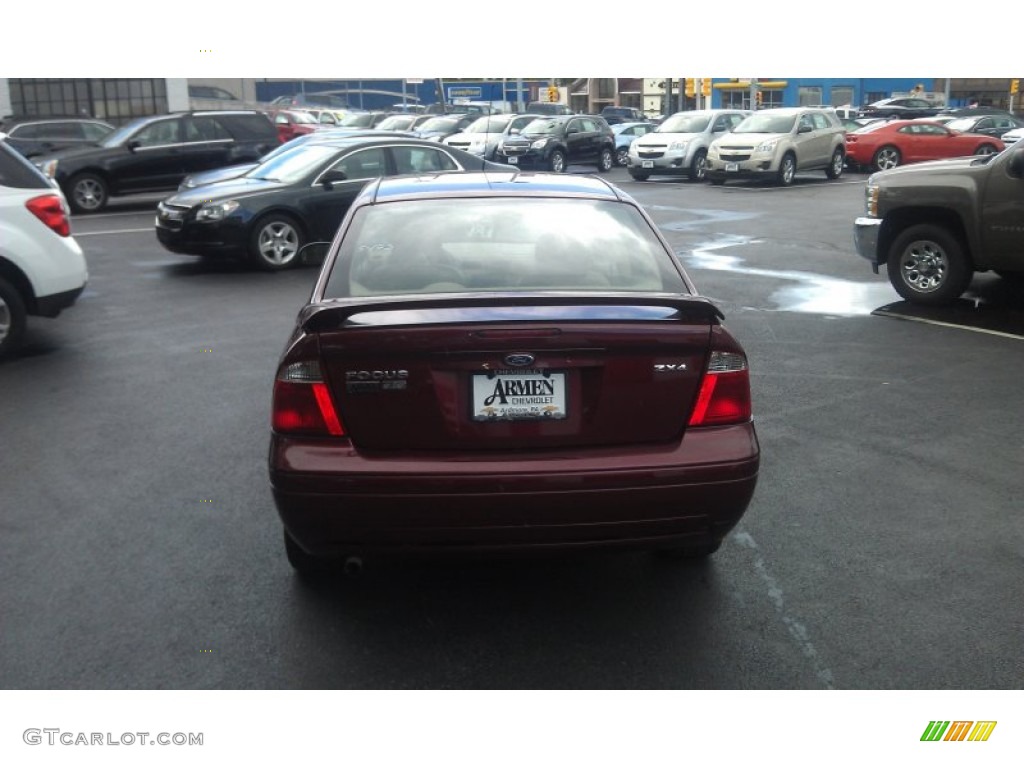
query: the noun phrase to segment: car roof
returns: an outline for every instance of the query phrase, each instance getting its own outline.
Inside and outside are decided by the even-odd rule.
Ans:
[[[567,197],[614,201],[631,201],[633,200],[600,177],[541,173],[525,173],[513,171],[489,173],[477,172],[447,173],[425,176],[409,176],[381,178],[367,187],[362,196],[372,198],[372,203],[378,203],[420,199],[466,197]]]
[[[102,119],[78,115],[58,116],[49,115],[45,116],[8,116],[0,120],[0,124],[6,127],[31,123],[55,123],[78,122],[100,123],[106,125],[111,125]]]
[[[345,148],[359,144],[383,144],[399,142],[406,144],[410,144],[436,148],[442,146],[438,142],[418,138],[406,132],[373,132],[366,131],[352,134],[316,135],[312,138],[303,142],[301,146],[324,145]]]

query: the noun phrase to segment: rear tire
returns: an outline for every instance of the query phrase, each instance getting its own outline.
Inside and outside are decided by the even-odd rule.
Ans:
[[[612,150],[606,146],[601,150],[597,167],[597,168],[600,173],[606,173],[610,171],[615,164],[615,157]]]
[[[625,147],[618,149],[616,153],[616,162],[620,167],[624,167],[628,165],[628,156],[629,150]]]
[[[8,282],[0,277],[0,359],[7,357],[21,346],[26,326],[27,312],[21,294]]]
[[[998,151],[994,145],[990,144],[982,144],[975,150],[974,155],[985,156],[994,154]]]
[[[876,151],[871,164],[876,171],[881,171],[896,167],[901,163],[901,155],[898,149],[892,146],[885,146]]]
[[[844,154],[842,150],[838,148],[834,152],[829,166],[826,170],[826,175],[829,180],[837,180],[842,174],[844,166]]]
[[[566,155],[560,150],[554,150],[549,159],[549,170],[553,173],[564,173],[566,170]]]
[[[292,216],[282,213],[272,213],[261,218],[253,225],[250,236],[248,253],[252,263],[264,270],[275,271],[286,269],[298,264],[298,254],[304,244],[304,235],[300,224]]]
[[[923,305],[940,305],[950,303],[962,294],[970,282],[973,272],[972,267],[959,240],[948,230],[940,226],[926,223],[909,227],[896,238],[888,254],[887,271],[891,283],[899,295],[907,301]]]
[[[67,197],[69,205],[75,213],[90,213],[97,212],[106,207],[109,197],[109,190],[106,181],[96,174],[88,173],[81,173],[72,177],[67,186]]]

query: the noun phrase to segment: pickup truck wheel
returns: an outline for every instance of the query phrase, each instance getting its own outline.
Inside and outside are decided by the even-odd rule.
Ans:
[[[826,170],[826,175],[828,179],[833,180],[837,179],[842,175],[844,164],[844,154],[842,150],[838,148],[834,152],[829,166]]]
[[[0,359],[4,358],[20,346],[25,329],[27,312],[21,296],[15,288],[8,282],[0,277]]]
[[[969,283],[973,272],[960,242],[945,228],[931,224],[919,224],[908,228],[896,238],[888,254],[887,270],[890,281],[897,293],[907,301],[928,305],[937,305],[950,303],[961,295]]]
[[[901,156],[899,151],[896,147],[890,146],[885,146],[876,151],[872,161],[873,168],[878,171],[886,170],[898,166],[901,161]]]
[[[777,175],[777,181],[780,186],[792,186],[796,171],[796,161],[795,156],[788,151],[783,157],[780,163]]]

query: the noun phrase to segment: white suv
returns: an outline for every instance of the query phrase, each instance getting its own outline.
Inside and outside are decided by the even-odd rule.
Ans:
[[[845,157],[845,130],[833,109],[804,107],[768,109],[750,115],[734,128],[732,132],[713,141],[709,148],[706,160],[706,176],[713,184],[721,184],[730,179],[766,178],[786,187],[793,183],[796,172],[808,170],[824,170],[829,179],[837,179],[842,174]]]
[[[54,317],[77,300],[88,279],[87,267],[81,248],[70,234],[67,203],[62,193],[41,172],[6,143],[4,134],[0,133],[0,359],[17,349],[22,340],[28,315]]]

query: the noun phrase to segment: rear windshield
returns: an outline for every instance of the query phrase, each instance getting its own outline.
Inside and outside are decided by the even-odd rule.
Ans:
[[[10,147],[4,142],[0,141],[0,186],[23,189],[53,189],[46,177],[24,157]]]
[[[326,286],[325,299],[378,295],[543,290],[655,292],[687,293],[687,288],[673,260],[640,212],[630,204],[582,199],[482,198],[402,201],[363,207],[357,211],[342,243]]]

